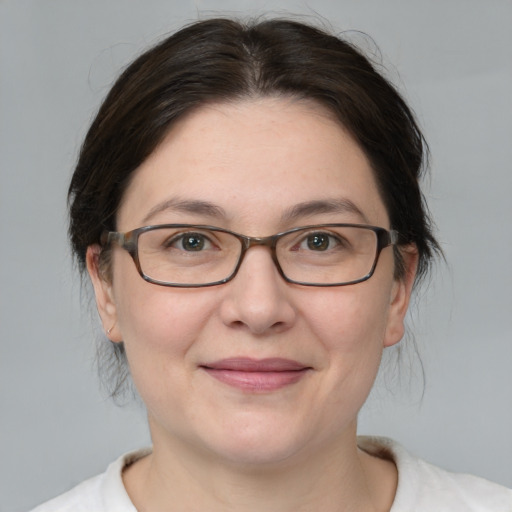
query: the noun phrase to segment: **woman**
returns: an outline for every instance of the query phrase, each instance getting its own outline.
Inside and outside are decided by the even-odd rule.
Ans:
[[[418,185],[426,146],[410,110],[393,88],[355,48],[340,39],[296,22],[269,21],[247,25],[228,20],[211,20],[190,25],[138,58],[120,77],[105,100],[86,137],[70,187],[70,237],[78,262],[90,275],[101,320],[121,375],[126,367],[147,409],[153,449],[125,455],[102,474],[36,510],[312,511],[512,510],[512,491],[475,477],[450,474],[416,459],[391,440],[356,438],[357,416],[373,384],[384,348],[397,344],[404,334],[404,319],[414,284],[425,275],[438,249]]]

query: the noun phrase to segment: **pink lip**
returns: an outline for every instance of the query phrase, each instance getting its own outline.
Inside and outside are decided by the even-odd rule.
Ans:
[[[201,366],[209,375],[224,383],[248,392],[267,392],[276,390],[295,383],[302,379],[311,368],[301,363],[291,360],[279,358],[272,358],[259,360],[248,358],[229,358],[202,365]]]

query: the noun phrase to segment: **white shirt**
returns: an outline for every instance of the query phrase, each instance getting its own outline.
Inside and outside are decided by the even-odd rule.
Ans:
[[[427,463],[413,456],[397,443],[389,439],[381,438],[361,437],[357,440],[359,447],[370,454],[393,460],[398,470],[398,486],[394,502],[390,512],[512,512],[512,490],[478,477],[469,475],[452,473]],[[124,455],[110,465],[105,473],[85,481],[66,493],[37,507],[31,512],[137,512],[127,493],[122,480],[122,469],[151,451],[147,449]]]

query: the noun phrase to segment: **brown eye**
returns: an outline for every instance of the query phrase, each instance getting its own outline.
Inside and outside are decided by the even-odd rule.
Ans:
[[[306,240],[307,245],[308,249],[315,251],[324,251],[330,248],[332,244],[330,239],[333,238],[325,233],[315,233],[309,235]]]
[[[204,250],[211,249],[212,245],[209,239],[204,235],[200,233],[192,233],[183,233],[178,236],[172,238],[166,245],[167,247],[188,252],[200,252]]]
[[[199,251],[203,249],[205,245],[205,239],[203,236],[196,234],[186,234],[182,239],[181,244],[184,250],[189,251]]]

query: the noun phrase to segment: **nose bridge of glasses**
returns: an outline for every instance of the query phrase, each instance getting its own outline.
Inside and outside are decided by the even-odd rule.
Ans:
[[[254,247],[266,247],[269,249],[272,260],[277,267],[280,272],[281,272],[280,266],[278,262],[275,248],[276,248],[277,239],[276,235],[273,235],[265,237],[256,237],[244,236],[241,238],[243,247],[242,251],[240,255],[240,260],[239,264],[240,266],[245,255],[248,250]]]
[[[260,246],[268,247],[273,250],[275,243],[275,235],[271,236],[263,237],[252,237],[246,236],[243,238],[244,244],[244,249],[245,251],[253,247]]]

